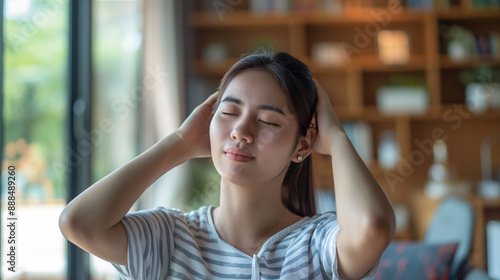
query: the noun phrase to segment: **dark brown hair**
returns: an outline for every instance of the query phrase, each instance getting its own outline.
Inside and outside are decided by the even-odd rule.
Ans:
[[[245,71],[251,70],[262,71],[271,74],[276,80],[286,95],[289,108],[296,117],[299,127],[298,132],[300,136],[305,136],[310,123],[316,108],[317,99],[314,82],[313,82],[309,68],[299,60],[284,52],[274,54],[268,51],[260,51],[246,56],[233,65],[231,69],[224,75],[219,86],[219,96],[216,104],[219,105],[221,97],[229,84],[235,77]],[[303,161],[296,163],[292,162],[288,169],[283,182],[281,192],[283,204],[292,212],[300,216],[312,216],[316,213],[315,200],[315,196],[312,179],[312,162],[311,157],[306,157]]]

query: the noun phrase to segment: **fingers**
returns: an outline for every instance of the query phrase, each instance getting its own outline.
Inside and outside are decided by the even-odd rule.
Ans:
[[[316,122],[317,124],[316,116],[316,112],[314,113],[313,114],[310,125],[309,127],[314,128],[316,128],[317,127]]]
[[[320,97],[320,95],[326,95],[325,91],[322,88],[316,80],[316,79],[313,78],[312,81],[313,79],[316,88],[316,92],[319,99]]]
[[[210,106],[211,106],[212,110],[212,114],[214,113],[216,106],[216,101],[218,97],[219,91],[216,91],[216,92],[209,96],[205,102]]]
[[[210,104],[211,103],[215,102],[218,96],[219,91],[216,91],[216,92],[212,94],[207,98],[206,102]]]

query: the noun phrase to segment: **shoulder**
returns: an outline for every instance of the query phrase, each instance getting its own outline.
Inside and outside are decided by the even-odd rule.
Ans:
[[[155,207],[157,208],[140,210],[133,212],[131,212],[126,215],[123,220],[126,222],[138,221],[149,222],[160,222],[165,221],[165,219],[177,218],[182,215],[181,211],[177,209],[171,209],[163,207]]]
[[[306,217],[304,222],[299,227],[292,231],[289,237],[295,239],[295,242],[301,243],[300,240],[308,240],[308,242],[313,242],[310,244],[321,244],[326,239],[330,242],[335,242],[336,236],[340,230],[337,217],[336,212],[332,211],[314,215],[315,216],[310,217]]]
[[[124,217],[127,219],[141,218],[144,219],[157,219],[166,218],[178,220],[183,220],[187,222],[194,222],[198,221],[205,216],[208,210],[208,206],[204,206],[197,210],[187,212],[183,212],[182,210],[174,208],[167,208],[161,206],[151,209],[137,210],[139,211],[129,213]]]
[[[211,206],[202,206],[201,208],[187,212],[183,213],[181,218],[180,216],[180,218],[183,224],[184,224],[189,228],[192,230],[208,229],[209,227],[210,219],[212,208]]]
[[[209,232],[209,226],[207,219],[208,207],[201,207],[200,209],[188,212],[183,212],[178,209],[161,207],[157,207],[153,209],[147,209],[134,212],[128,214],[121,220],[128,237],[129,241],[136,243],[146,242],[153,243],[161,240],[171,242],[180,237],[193,237],[200,232]]]
[[[183,214],[179,210],[160,207],[157,208],[140,210],[135,212],[128,213],[121,221],[127,233],[127,236],[136,238],[152,237],[156,234],[160,234],[163,232],[172,232],[175,228],[176,221]],[[146,233],[153,233],[153,236]]]
[[[339,228],[339,226],[336,212],[334,211],[329,211],[331,212],[320,213],[322,214],[317,214],[309,218],[305,225],[310,228],[314,228],[316,231],[321,230],[331,229],[336,228],[334,229]]]
[[[310,222],[311,221],[315,223],[323,223],[328,222],[337,221],[337,216],[336,211],[327,211],[329,212],[320,213],[316,214],[310,218]]]
[[[195,223],[200,221],[201,219],[202,221],[206,220],[207,216],[209,213],[211,209],[211,206],[203,206],[198,209],[182,213],[183,218],[188,222],[193,222]]]

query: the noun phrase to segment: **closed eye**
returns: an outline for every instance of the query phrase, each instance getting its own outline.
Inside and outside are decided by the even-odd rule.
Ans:
[[[267,125],[279,127],[281,125],[279,125],[275,123],[267,122],[268,121],[258,120],[261,122]],[[230,113],[226,112],[222,112],[223,115],[233,116],[237,116],[239,114]]]
[[[260,121],[268,125],[275,126],[279,127],[279,125],[274,123],[268,122],[261,120]]]

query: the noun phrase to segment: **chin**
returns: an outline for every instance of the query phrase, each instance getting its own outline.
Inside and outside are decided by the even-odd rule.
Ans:
[[[221,174],[221,177],[230,182],[236,184],[242,185],[255,184],[256,182],[255,183],[256,178],[260,178],[257,176],[254,175],[256,174],[251,174],[242,170],[236,170],[232,169],[228,170],[227,168],[221,172],[218,173]]]
[[[259,184],[258,180],[262,177],[247,168],[243,168],[240,166],[236,165],[224,164],[224,167],[222,168],[214,162],[216,169],[220,175],[222,180],[225,180],[231,183],[239,185],[250,185]]]

